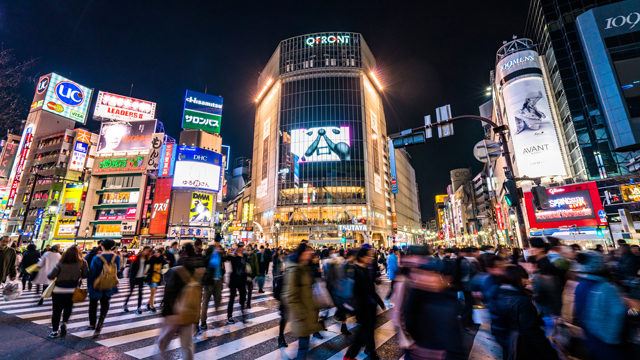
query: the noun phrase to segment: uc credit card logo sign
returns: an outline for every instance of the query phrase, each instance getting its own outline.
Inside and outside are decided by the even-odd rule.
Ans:
[[[49,76],[45,76],[47,77],[43,77],[39,82],[37,86],[37,94],[42,94],[45,92],[48,87],[50,79]]]
[[[55,88],[55,95],[63,104],[74,107],[79,106],[83,103],[85,98],[84,93],[80,87],[74,83],[67,81],[62,81],[57,84]]]

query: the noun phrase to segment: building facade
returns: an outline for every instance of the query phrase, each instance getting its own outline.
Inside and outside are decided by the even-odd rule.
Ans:
[[[254,220],[262,226],[266,240],[293,245],[303,239],[325,243],[340,242],[343,236],[350,242],[372,241],[383,245],[392,234],[391,192],[386,124],[380,93],[382,88],[375,74],[375,60],[362,36],[356,33],[336,33],[312,34],[294,37],[281,42],[261,74],[258,83],[254,139],[251,200],[254,204]]]

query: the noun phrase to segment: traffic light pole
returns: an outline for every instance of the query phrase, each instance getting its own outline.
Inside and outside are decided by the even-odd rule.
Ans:
[[[411,133],[418,132],[423,132],[434,127],[445,125],[452,122],[465,119],[478,120],[490,125],[495,133],[499,136],[506,165],[508,171],[513,176],[514,172],[505,132],[509,130],[506,125],[500,126],[489,119],[478,115],[463,115],[446,119],[434,124],[431,124],[411,129]],[[520,236],[522,240],[522,244],[523,248],[529,247],[528,239],[525,228],[524,221],[524,215],[522,209],[522,200],[517,192],[516,193],[517,206],[515,208]],[[388,137],[392,139],[397,138],[402,138],[406,135],[398,134],[393,134]]]

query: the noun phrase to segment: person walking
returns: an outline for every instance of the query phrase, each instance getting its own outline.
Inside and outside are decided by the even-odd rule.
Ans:
[[[249,244],[247,254],[248,260],[251,270],[251,272],[247,274],[246,287],[247,289],[246,308],[249,309],[251,308],[251,303],[252,293],[254,285],[253,281],[258,275],[259,269],[257,252],[257,248],[255,249]]]
[[[77,247],[73,245],[64,252],[60,260],[48,275],[49,280],[56,280],[52,295],[52,331],[48,337],[51,338],[64,337],[67,331],[66,326],[72,312],[73,304],[72,300],[75,290],[79,287],[79,283],[83,278],[87,278],[89,271],[87,263],[82,257]],[[60,327],[60,320],[62,314],[62,324]]]
[[[200,330],[207,330],[207,321],[209,302],[211,297],[213,296],[215,309],[217,312],[222,300],[222,294],[223,280],[225,273],[225,266],[223,260],[225,255],[221,243],[221,237],[219,233],[217,233],[214,239],[214,245],[208,248],[205,253],[206,255],[205,259],[206,269],[203,279],[204,291],[200,323]]]
[[[381,309],[386,310],[384,303],[380,297],[376,292],[374,282],[370,274],[369,268],[374,260],[374,253],[372,249],[363,247],[358,251],[356,261],[354,276],[354,295],[353,302],[357,320],[360,325],[359,329],[352,344],[348,349],[344,357],[345,360],[355,359],[362,347],[365,346],[365,353],[370,359],[375,360],[380,359],[375,351],[374,329],[376,312],[376,303]]]
[[[224,259],[230,262],[232,271],[229,278],[229,298],[227,311],[228,319],[227,325],[236,323],[232,316],[234,303],[236,295],[236,293],[239,293],[239,301],[242,314],[242,321],[245,322],[245,317],[244,313],[246,297],[247,270],[248,256],[244,254],[244,244],[240,241],[236,246],[236,250]]]
[[[149,284],[150,292],[149,300],[146,307],[146,311],[156,312],[155,303],[155,296],[157,289],[163,278],[163,267],[168,264],[162,255],[162,251],[160,249],[156,249],[153,253],[152,257],[148,259],[147,263],[144,267],[149,269],[146,273],[146,277],[145,281]]]
[[[395,281],[396,273],[399,270],[398,252],[396,247],[394,247],[391,252],[388,258],[387,269],[388,277],[391,282],[389,291],[386,296],[385,301],[386,304],[389,305],[389,300],[393,293]]]
[[[25,289],[26,283],[28,280],[29,284],[29,292],[32,287],[32,281],[35,275],[36,274],[29,274],[26,270],[31,266],[37,264],[40,258],[40,253],[37,249],[35,244],[28,244],[27,249],[23,255],[23,259],[20,266],[23,289]]]
[[[108,289],[104,289],[101,285],[100,289],[96,289],[95,284],[98,279],[103,280],[105,276],[109,274],[110,269],[115,265],[115,271],[114,276],[118,272],[120,265],[120,258],[114,253],[115,243],[112,239],[107,239],[102,241],[101,245],[102,253],[94,257],[91,263],[87,282],[90,300],[89,309],[89,325],[87,330],[94,330],[96,334],[100,332],[110,306],[110,297],[118,293],[118,280],[116,275],[114,286]],[[96,324],[98,302],[100,302],[100,317]],[[104,279],[112,281],[114,279]]]
[[[168,263],[169,261],[169,266],[172,267],[176,266],[177,264],[179,254],[178,243],[177,241],[174,241],[168,249],[167,247],[166,256]]]
[[[318,318],[319,311],[313,299],[312,292],[312,285],[314,280],[310,272],[309,263],[313,255],[312,248],[302,242],[298,247],[290,264],[285,270],[284,288],[281,297],[285,304],[285,307],[288,311],[287,317],[290,324],[292,333],[299,338],[299,345],[296,359],[300,360],[305,359],[309,348],[310,336],[314,333],[322,330]]]
[[[284,280],[285,263],[283,257],[283,251],[279,248],[278,250],[274,250],[272,276],[273,274],[273,292],[274,298],[280,302],[279,309],[281,318],[280,320],[279,327],[278,346],[279,348],[288,347],[287,343],[284,336],[284,332],[287,320],[287,312],[282,299],[282,292]]]
[[[335,318],[342,323],[341,328],[341,333],[347,336],[352,335],[346,325],[346,318],[347,310],[343,304],[349,299],[344,299],[346,289],[344,289],[346,277],[346,260],[337,253],[333,247],[330,247],[325,269],[326,282],[326,286],[337,309],[335,314]]]
[[[138,299],[136,314],[142,314],[142,307],[143,291],[145,275],[145,265],[149,256],[150,250],[150,246],[145,246],[132,263],[129,270],[129,282],[130,290],[123,306],[123,312],[129,312],[127,305],[130,298],[136,286],[138,287]]]
[[[196,249],[191,243],[187,243],[175,267],[171,268],[166,275],[166,281],[164,303],[162,314],[165,319],[158,341],[158,347],[161,352],[165,351],[176,333],[179,334],[182,358],[186,360],[194,360],[193,326],[197,324],[200,304],[202,293],[200,286],[205,270],[203,266],[202,257],[196,253]]]
[[[269,265],[272,259],[271,252],[266,249],[264,245],[260,245],[260,251],[257,255],[258,261],[258,268],[259,272],[257,281],[258,283],[258,293],[264,293],[263,289],[266,277],[269,267]]]
[[[3,284],[6,280],[8,276],[12,282],[15,279],[17,275],[16,265],[15,267],[16,259],[16,251],[9,246],[11,241],[9,236],[5,236],[0,239],[0,284]]]
[[[44,253],[38,263],[40,269],[35,277],[33,282],[36,284],[36,292],[38,293],[40,290],[40,286],[42,286],[42,291],[44,292],[45,287],[52,283],[48,276],[48,275],[59,261],[61,257],[58,244],[52,246],[48,252]],[[39,306],[43,305],[44,298],[41,298],[37,305]]]

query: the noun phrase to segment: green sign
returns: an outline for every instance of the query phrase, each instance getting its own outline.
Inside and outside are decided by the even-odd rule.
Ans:
[[[184,109],[182,124],[184,129],[200,129],[212,133],[220,133],[220,128],[221,116],[192,110]]]
[[[99,169],[116,168],[124,168],[128,166],[131,167],[138,167],[142,166],[144,156],[140,156],[133,159],[107,159],[99,163]]]

